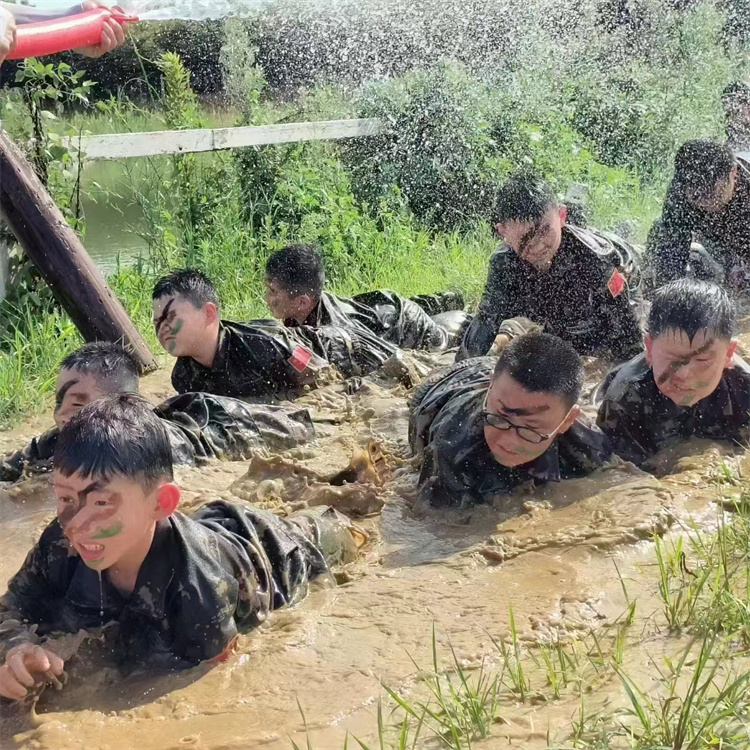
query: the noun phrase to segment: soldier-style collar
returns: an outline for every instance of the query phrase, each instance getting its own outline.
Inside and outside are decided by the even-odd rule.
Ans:
[[[110,619],[119,619],[123,606],[127,606],[129,610],[143,613],[152,618],[161,619],[166,616],[166,596],[168,588],[174,576],[174,569],[170,562],[169,552],[172,529],[168,519],[163,519],[157,523],[152,544],[140,568],[134,589],[131,595],[124,594],[109,582],[106,570],[101,573],[101,586],[98,572],[86,566],[83,561],[79,560],[69,584],[66,599],[75,606],[104,612],[102,626]]]

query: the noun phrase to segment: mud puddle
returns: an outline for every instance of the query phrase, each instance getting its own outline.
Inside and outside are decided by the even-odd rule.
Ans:
[[[107,669],[93,669],[85,650],[71,664],[71,678],[63,691],[43,693],[33,719],[15,716],[8,747],[101,750],[133,748],[291,748],[291,739],[305,747],[306,733],[298,705],[303,708],[313,748],[341,748],[348,730],[372,742],[382,683],[399,692],[419,692],[417,664],[430,666],[433,622],[440,652],[453,648],[461,662],[475,665],[498,658],[494,640],[507,636],[511,606],[523,643],[548,642],[589,632],[617,619],[627,606],[612,558],[626,575],[652,554],[651,536],[705,511],[715,499],[712,483],[723,460],[734,461],[727,446],[696,442],[659,459],[659,479],[622,463],[591,477],[512,497],[503,507],[480,507],[467,511],[436,511],[415,506],[416,468],[407,451],[407,389],[384,379],[372,378],[353,396],[336,384],[301,398],[312,410],[318,433],[317,443],[277,456],[255,455],[250,462],[222,463],[177,472],[188,509],[216,497],[258,503],[285,515],[303,504],[335,503],[357,517],[372,535],[361,560],[339,572],[340,586],[320,584],[299,607],[274,613],[265,627],[242,637],[238,654],[225,664],[164,676],[144,675],[123,679]],[[6,580],[15,571],[52,511],[47,477],[37,477],[0,492],[0,574]],[[545,746],[547,734],[568,728],[578,706],[563,700],[552,705],[508,706],[502,712],[508,723],[498,728],[497,737],[520,747]],[[162,397],[167,373],[147,377],[145,391]],[[330,483],[342,470],[364,480],[352,485]],[[605,683],[596,698],[601,704],[613,699],[616,688]]]

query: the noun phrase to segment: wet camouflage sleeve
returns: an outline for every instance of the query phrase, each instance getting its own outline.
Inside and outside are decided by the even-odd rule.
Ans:
[[[517,313],[513,308],[507,292],[504,269],[504,262],[505,252],[496,252],[490,257],[487,281],[477,312],[467,329],[456,357],[456,361],[484,355],[488,353],[502,322],[515,317]]]
[[[685,277],[689,258],[692,234],[688,224],[680,219],[679,211],[677,206],[665,206],[665,214],[653,224],[648,236],[645,262],[649,288],[655,289],[672,280]]]
[[[42,435],[33,439],[25,448],[5,456],[0,461],[0,481],[10,482],[19,480],[27,470],[36,471],[46,470],[50,465],[59,431],[57,428],[53,428]]]
[[[40,638],[35,634],[36,627],[54,621],[66,589],[65,583],[68,572],[68,560],[67,547],[61,545],[62,531],[55,519],[44,531],[35,547],[28,554],[20,570],[9,580],[7,592],[0,599],[0,658],[4,659],[8,650],[25,642],[40,643]]]
[[[644,417],[642,405],[634,393],[632,398],[619,401],[605,399],[601,405],[597,417],[597,425],[605,434],[612,444],[615,453],[621,458],[639,466],[658,450],[652,439],[644,427]]]

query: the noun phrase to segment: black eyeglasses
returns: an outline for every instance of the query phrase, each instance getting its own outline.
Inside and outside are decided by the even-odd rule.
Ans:
[[[547,434],[541,433],[531,428],[516,425],[504,416],[486,410],[486,396],[482,412],[482,418],[484,423],[489,426],[502,431],[508,431],[514,428],[520,439],[533,444],[540,444],[550,439],[568,418],[570,411],[566,414],[564,418],[556,428],[551,433]]]

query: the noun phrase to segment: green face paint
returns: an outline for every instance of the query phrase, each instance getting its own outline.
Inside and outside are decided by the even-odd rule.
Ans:
[[[112,526],[102,529],[90,538],[93,540],[104,539],[113,537],[120,534],[122,531],[122,523],[117,523]]]
[[[174,324],[170,329],[171,340],[170,340],[167,348],[170,353],[173,352],[176,347],[176,337],[184,326],[184,319],[177,319]]]

